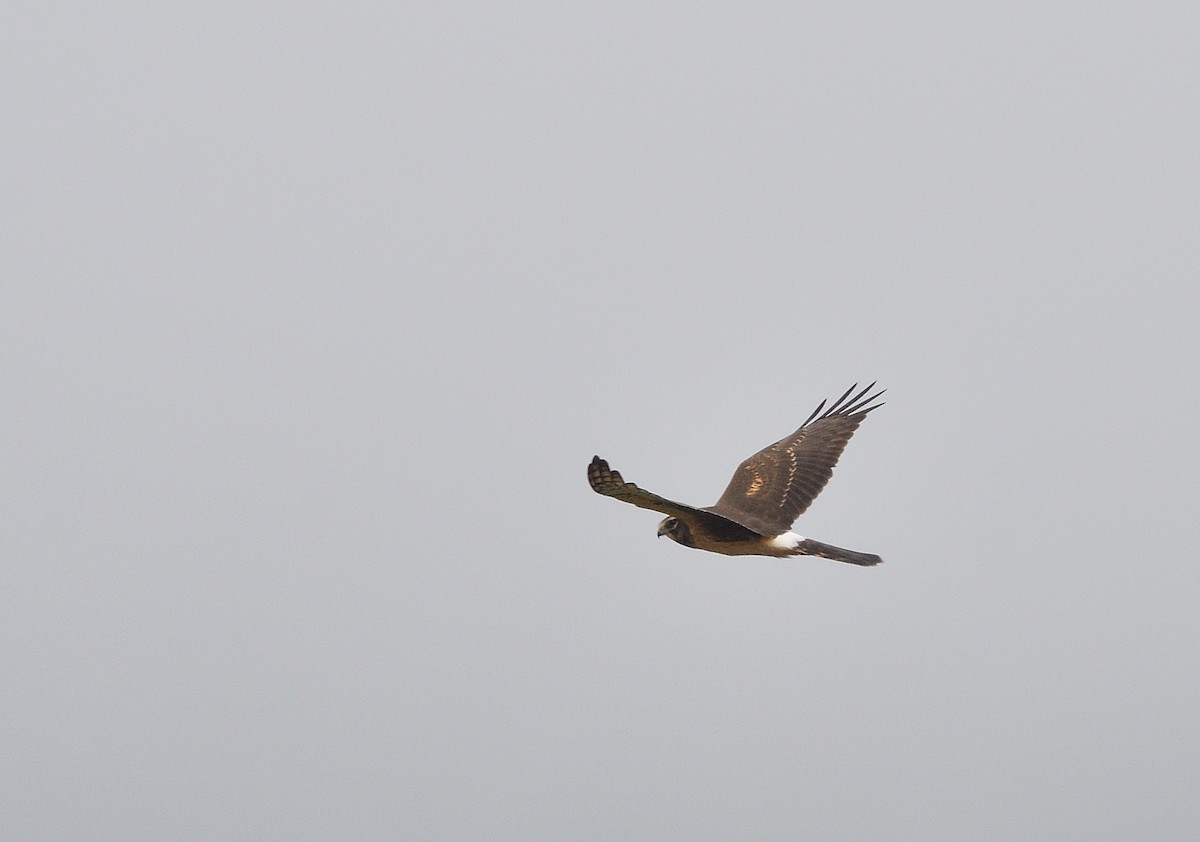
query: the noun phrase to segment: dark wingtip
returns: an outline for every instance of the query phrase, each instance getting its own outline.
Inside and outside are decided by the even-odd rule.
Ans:
[[[608,487],[615,485],[620,486],[623,481],[619,473],[612,470],[607,462],[596,454],[587,468],[587,476],[589,484],[597,493],[608,495]]]
[[[870,405],[886,392],[886,388],[872,394],[868,395],[878,382],[874,381],[860,391],[856,382],[826,409],[826,401],[822,401],[817,408],[801,426],[806,426],[813,421],[835,416],[841,416],[864,415],[883,405],[883,402]]]
[[[820,414],[826,405],[826,401],[824,399],[803,423],[801,427],[807,426],[810,422]]]

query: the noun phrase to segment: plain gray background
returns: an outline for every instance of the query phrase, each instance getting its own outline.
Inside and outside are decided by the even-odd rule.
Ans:
[[[14,3],[4,18],[0,339],[3,369],[0,603],[0,830],[6,839],[877,839],[1194,839],[1199,835],[1197,454],[1200,297],[1200,16],[1194,3],[278,4]],[[875,570],[816,560],[726,559],[654,540],[655,515],[592,494],[583,468],[595,452],[647,489],[701,506],[714,502],[739,460],[793,429],[821,399],[873,378],[889,389],[798,532],[886,558]]]

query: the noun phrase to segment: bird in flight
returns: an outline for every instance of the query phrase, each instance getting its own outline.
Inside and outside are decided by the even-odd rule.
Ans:
[[[878,555],[851,551],[806,538],[791,531],[792,524],[805,511],[827,483],[847,443],[867,414],[883,404],[875,402],[884,390],[868,396],[875,383],[856,393],[857,383],[827,408],[824,400],[797,431],[742,461],[717,504],[702,509],[665,499],[628,482],[597,455],[588,466],[588,482],[597,493],[668,515],[658,526],[658,537],[665,535],[684,546],[729,555],[758,555],[776,557],[808,555],[870,567],[883,561]]]

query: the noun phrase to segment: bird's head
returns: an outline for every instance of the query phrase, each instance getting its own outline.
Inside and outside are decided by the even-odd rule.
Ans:
[[[657,532],[658,537],[667,536],[673,540],[685,546],[694,546],[691,538],[690,531],[686,523],[674,517],[668,517],[660,522]]]

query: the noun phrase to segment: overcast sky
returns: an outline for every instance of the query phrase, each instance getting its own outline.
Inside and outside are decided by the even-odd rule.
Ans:
[[[1195,3],[482,3],[125,3],[17,3],[0,34],[0,352],[5,396],[0,422],[0,835],[7,839],[1182,840],[1200,838],[1198,446],[1200,352],[1200,14]],[[797,532],[886,558],[877,569],[813,559],[720,558],[655,539],[656,515],[592,494],[584,466],[597,453],[642,487],[698,506],[714,503],[739,460],[794,429],[822,399],[872,379],[888,389]]]

